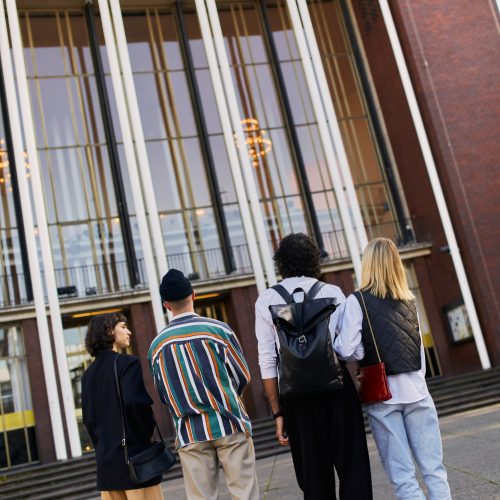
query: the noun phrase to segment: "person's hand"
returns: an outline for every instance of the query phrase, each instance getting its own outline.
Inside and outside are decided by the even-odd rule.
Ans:
[[[276,436],[280,445],[283,446],[288,446],[289,444],[289,439],[286,433],[284,423],[284,417],[280,416],[275,419],[276,427]]]

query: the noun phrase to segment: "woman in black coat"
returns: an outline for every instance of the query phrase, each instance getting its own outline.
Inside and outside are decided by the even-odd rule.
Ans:
[[[164,499],[160,484],[161,476],[142,484],[131,483],[122,445],[122,427],[121,414],[114,373],[114,363],[116,358],[118,377],[122,394],[128,453],[134,455],[147,448],[151,442],[155,424],[151,407],[152,401],[144,386],[140,362],[137,357],[119,353],[119,350],[129,347],[131,333],[128,328],[126,317],[120,313],[109,313],[96,316],[90,322],[85,340],[87,351],[96,358],[83,375],[82,382],[82,404],[83,422],[96,449],[97,473],[97,490],[101,491],[101,497],[106,500],[125,499],[146,499],[151,500]]]

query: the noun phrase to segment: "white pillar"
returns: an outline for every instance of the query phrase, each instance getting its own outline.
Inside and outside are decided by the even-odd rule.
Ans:
[[[429,143],[423,121],[413,87],[404,56],[389,5],[387,0],[379,0],[379,2],[392,48],[395,58],[421,149],[444,230],[459,283],[462,295],[471,325],[481,363],[483,369],[491,368],[491,365],[481,329],[475,306],[453,227],[435,163]]]
[[[233,130],[239,144],[243,146],[246,142],[244,134],[238,102],[229,63],[215,0],[206,0],[215,46],[226,97]],[[260,244],[261,255],[269,286],[276,284],[276,273],[272,257],[273,253],[268,238],[268,233],[265,227],[263,214],[249,156],[245,147],[240,147],[238,150],[247,192],[251,204],[257,237]]]
[[[328,126],[336,153],[337,159],[344,185],[345,190],[351,210],[360,249],[362,252],[368,242],[368,239],[362,215],[356,193],[338,121],[324,68],[306,0],[297,0],[304,31],[316,76],[320,94],[325,110]]]
[[[40,169],[36,144],[34,124],[30,101],[21,35],[15,0],[7,0],[7,10],[19,96],[19,100],[25,135],[28,157],[31,167],[31,175],[34,201],[38,227],[47,292],[54,344],[68,435],[72,457],[78,457],[82,454],[80,437],[76,418],[73,393],[66,354],[66,349],[55,275],[51,245],[44,200]]]
[[[157,269],[161,278],[168,270],[168,264],[158,211],[146,146],[133,76],[119,0],[110,0],[112,17],[116,35],[118,55],[121,64],[122,74],[131,127],[138,158],[139,174],[141,178],[144,197],[149,218],[149,222],[152,234],[153,244],[157,259]]]
[[[306,40],[295,0],[287,0],[288,7],[305,76],[319,130],[320,136],[337,202],[338,207],[355,272],[359,283],[361,283],[361,253],[363,249],[360,247],[356,237],[350,215],[341,175],[338,167],[334,149],[330,137],[326,118],[317,83]]]
[[[224,93],[224,89],[219,71],[218,64],[204,0],[196,0],[196,7],[211,77],[225,142],[240,211],[253,271],[255,276],[258,293],[262,293],[266,288],[266,283],[261,259],[248,202],[238,158],[238,154],[234,138]]]
[[[165,326],[165,319],[158,290],[159,280],[154,261],[154,257],[146,215],[144,201],[136,159],[131,129],[118,58],[108,4],[107,0],[99,0],[99,8],[112,80],[112,84],[116,102],[118,117],[122,134],[127,166],[134,205],[146,270],[147,279],[155,322],[156,331],[161,331]]]
[[[0,58],[4,76],[10,125],[12,130],[15,162],[19,188],[30,274],[33,291],[38,333],[40,341],[41,354],[53,437],[57,460],[67,459],[67,455],[61,411],[49,330],[40,266],[38,260],[37,248],[28,181],[26,175],[24,164],[22,132],[15,87],[15,80],[12,65],[3,0],[0,3]],[[72,416],[75,419],[74,412]],[[35,196],[39,196],[38,192]]]

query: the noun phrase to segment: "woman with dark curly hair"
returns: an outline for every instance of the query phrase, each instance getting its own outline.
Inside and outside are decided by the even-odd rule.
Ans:
[[[279,340],[271,317],[270,306],[284,304],[284,300],[274,288],[268,288],[256,301],[256,334],[258,342],[259,362],[265,391],[276,422],[276,437],[282,446],[290,445],[296,478],[306,500],[335,499],[335,469],[339,478],[340,499],[367,500],[372,499],[371,474],[363,418],[358,396],[353,383],[343,363],[343,387],[337,391],[311,395],[280,398],[278,383],[278,361],[280,350]],[[287,235],[280,243],[274,257],[275,263],[283,279],[279,284],[299,303],[317,282],[320,275],[320,251],[312,239],[303,233]],[[337,286],[324,284],[313,298],[333,298],[336,306],[345,301],[345,296]],[[338,315],[335,311],[330,318],[329,328],[333,344]],[[286,372],[286,366],[281,369]]]
[[[108,313],[96,316],[90,322],[85,340],[86,349],[95,359],[83,375],[82,382],[82,406],[83,422],[96,449],[97,473],[97,488],[101,493],[101,497],[108,500],[129,499],[140,500],[144,499],[156,500],[163,499],[159,476],[145,484],[135,484],[130,479],[122,444],[122,425],[120,405],[115,379],[114,366],[116,361],[117,374],[120,385],[127,438],[127,447],[130,455],[134,455],[146,449],[150,444],[155,425],[151,407],[152,401],[144,386],[140,362],[137,357],[119,353],[121,349],[129,348],[131,334],[127,324],[127,319],[122,313]]]

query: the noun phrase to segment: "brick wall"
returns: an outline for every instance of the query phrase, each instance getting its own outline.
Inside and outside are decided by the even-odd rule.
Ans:
[[[39,460],[44,463],[55,461],[56,457],[47,394],[39,338],[37,330],[37,324],[35,319],[28,319],[23,321],[21,325],[26,347],[27,364],[30,388],[35,420],[35,431],[39,457]]]
[[[139,303],[130,306],[129,318],[129,325],[132,332],[132,337],[131,337],[133,352],[140,359],[142,367],[144,381],[146,389],[150,395],[154,402],[153,407],[154,413],[162,433],[168,436],[174,436],[175,432],[171,416],[166,406],[161,403],[157,394],[149,368],[147,361],[147,354],[152,341],[157,334],[154,319],[153,312],[150,303]]]
[[[255,334],[255,317],[254,306],[258,296],[256,286],[231,289],[227,306],[229,323],[237,335],[242,345],[243,350],[248,363],[251,375],[251,382],[249,386],[245,391],[243,398],[247,409],[252,419],[265,417],[270,415],[270,411],[265,397],[259,369],[258,360],[257,340]]]
[[[478,131],[469,137],[469,127],[479,127],[477,117],[467,124],[468,117],[464,115],[460,121],[454,114],[457,102],[450,98],[446,101],[448,106],[438,111],[433,96],[436,89],[441,94],[456,93],[456,86],[465,85],[460,74],[467,62],[467,57],[458,66],[448,64],[438,86],[422,85],[426,77],[426,67],[417,49],[422,37],[426,37],[426,45],[432,46],[436,65],[442,65],[449,56],[454,44],[458,44],[460,51],[467,51],[468,44],[458,28],[452,13],[461,10],[460,16],[465,24],[463,31],[476,32],[484,29],[483,22],[468,14],[474,9],[466,8],[465,2],[443,1],[437,10],[435,1],[425,0],[421,2],[398,1],[391,4],[433,151],[444,191],[477,305],[484,334],[492,358],[498,362],[500,358],[499,339],[495,340],[498,319],[494,319],[490,307],[495,304],[485,286],[483,291],[479,277],[493,272],[491,277],[498,280],[498,250],[488,243],[494,235],[480,237],[481,242],[469,236],[479,229],[468,219],[465,198],[457,198],[456,185],[464,186],[464,174],[469,185],[466,190],[468,197],[476,197],[475,191],[488,191],[492,188],[490,160],[492,145],[487,133],[483,139]],[[377,2],[370,1],[371,9],[362,8],[367,0],[352,3],[375,88],[409,209],[419,241],[432,241],[432,253],[416,266],[417,274],[423,294],[437,348],[446,375],[481,368],[474,343],[455,345],[450,341],[441,307],[459,298],[461,294],[450,256],[440,251],[446,241],[434,198],[381,14]],[[487,150],[483,161],[476,164],[476,168],[461,166],[458,170],[450,158],[465,150],[476,151],[479,157],[483,147]],[[495,234],[494,223],[486,212],[493,211],[490,194],[485,194],[482,201],[476,201],[477,217],[490,220],[489,232]],[[459,149],[448,145],[442,122],[436,119],[444,112],[457,134],[456,141],[463,143]],[[478,97],[464,91],[459,100],[466,105],[469,115],[473,115],[474,102]],[[490,268],[479,261],[478,245],[489,248]],[[416,15],[424,24],[418,41],[414,35],[409,37]],[[491,102],[491,92],[487,91],[478,99]],[[488,63],[486,58],[479,66],[486,72]],[[485,1],[481,9],[489,10]]]
[[[500,66],[498,62],[498,16],[493,1],[474,2],[474,9],[469,0],[445,0],[437,3],[430,0],[422,0],[418,2],[400,1],[394,3],[394,12],[399,30],[404,33],[404,51],[409,61],[426,125],[431,132],[431,142],[456,231],[489,351],[493,362],[500,363],[500,305],[496,287],[500,282],[500,206],[497,199],[500,186],[500,143],[498,139],[500,99],[498,84],[500,80]]]

